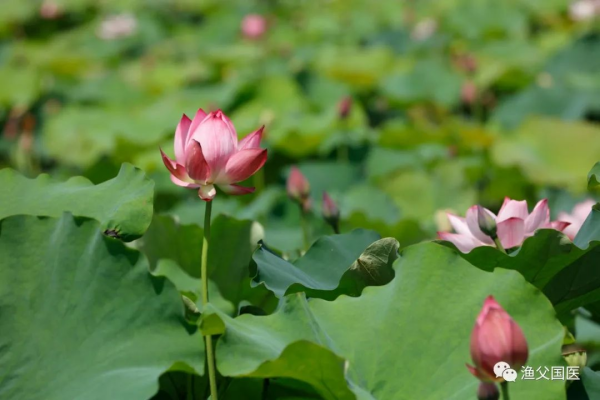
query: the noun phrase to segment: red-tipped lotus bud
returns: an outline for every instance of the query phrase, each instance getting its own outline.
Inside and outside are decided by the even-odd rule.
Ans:
[[[335,232],[335,233],[339,233],[339,219],[340,213],[338,208],[336,204],[326,192],[323,192],[322,213],[323,217],[327,223],[331,225]]]
[[[492,295],[485,300],[482,310],[477,318],[475,326],[472,332],[470,350],[474,366],[466,365],[470,372],[480,380],[490,382],[503,382],[502,373],[504,369],[509,368],[517,371],[526,363],[528,356],[528,347],[526,339],[520,327],[510,316],[495,300]],[[496,364],[501,362],[509,365],[505,368],[494,368]]]
[[[61,9],[59,5],[55,2],[51,0],[44,0],[41,5],[39,11],[41,18],[50,20],[58,18],[61,14]]]
[[[498,400],[500,394],[498,389],[495,383],[489,382],[481,382],[478,388],[477,395],[477,400]]]
[[[246,38],[251,39],[258,39],[263,36],[267,29],[267,23],[266,19],[262,16],[257,14],[249,14],[244,17],[241,24],[241,29],[242,33]]]
[[[295,201],[299,203],[306,210],[308,203],[310,191],[310,185],[306,177],[302,174],[298,168],[292,166],[287,182],[287,193],[290,198]]]
[[[345,119],[349,116],[352,106],[352,97],[350,96],[345,96],[345,97],[341,99],[338,105],[338,114],[340,118],[341,119]]]
[[[497,228],[495,219],[493,215],[485,210],[484,208],[477,204],[476,209],[478,225],[481,231],[486,235],[494,239],[497,235]]]
[[[461,101],[467,105],[471,105],[476,101],[478,94],[478,90],[475,84],[471,81],[467,81],[462,84],[461,90]]]

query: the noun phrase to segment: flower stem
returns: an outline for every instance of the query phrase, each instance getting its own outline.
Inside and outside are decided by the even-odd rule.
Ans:
[[[508,387],[508,382],[505,381],[500,384],[502,396],[502,400],[510,400],[509,396]]]
[[[498,249],[506,254],[507,253],[503,246],[502,245],[498,237],[496,237],[493,239]]]
[[[303,237],[303,246],[305,251],[308,250],[309,244],[310,244],[309,233],[309,228],[307,212],[304,211],[301,205],[301,225]]]
[[[208,267],[207,263],[208,259],[208,252],[210,237],[210,229],[212,205],[212,201],[206,202],[204,225],[204,230],[201,263],[202,299],[203,308],[206,306],[209,300],[208,293]],[[217,400],[217,387],[216,380],[215,361],[213,349],[212,337],[208,334],[205,338],[207,363],[208,368],[211,396],[211,400]]]
[[[332,228],[333,228],[335,234],[340,234],[339,223],[335,222],[337,223],[332,224]]]
[[[350,148],[349,143],[350,143],[349,136],[349,124],[346,118],[343,118],[341,122],[342,126],[343,143],[338,147],[337,154],[338,162],[343,163],[347,163],[350,161],[349,152]]]
[[[349,160],[349,150],[347,144],[343,143],[338,149],[338,161],[342,163],[347,163]]]

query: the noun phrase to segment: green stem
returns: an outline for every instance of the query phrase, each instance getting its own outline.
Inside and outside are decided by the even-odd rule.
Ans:
[[[496,238],[493,238],[494,242],[495,242],[496,246],[498,249],[506,254],[507,253],[503,246],[502,245],[498,237],[494,237]]]
[[[508,382],[505,381],[500,384],[502,396],[502,400],[510,400],[509,395],[508,386]]]
[[[341,163],[347,163],[349,160],[349,150],[347,144],[342,144],[338,149],[338,161]]]
[[[332,226],[335,234],[340,234],[339,223],[334,223]]]
[[[343,138],[343,142],[338,149],[338,161],[341,163],[349,163],[349,124],[345,118],[342,122]]]
[[[307,214],[302,208],[302,206],[300,206],[301,217],[301,225],[303,236],[303,246],[305,251],[308,250],[309,244],[310,244],[309,235],[309,228]]]
[[[212,205],[212,201],[206,202],[204,225],[204,229],[201,265],[202,297],[202,302],[203,308],[206,306],[209,300],[208,293],[208,252],[210,237],[210,228]],[[205,336],[207,362],[211,395],[211,400],[218,400],[216,379],[215,362],[212,339],[210,335]]]
[[[193,384],[193,375],[189,374],[187,378],[187,397],[186,395],[187,400],[194,400],[193,392],[192,388]]]

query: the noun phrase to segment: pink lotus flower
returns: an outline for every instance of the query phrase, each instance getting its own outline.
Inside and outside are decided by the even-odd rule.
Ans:
[[[97,35],[100,39],[107,40],[113,40],[128,37],[134,34],[137,30],[138,26],[138,22],[134,14],[124,13],[122,14],[110,16],[103,20],[97,31]]]
[[[597,203],[593,200],[586,200],[575,205],[571,213],[562,212],[558,214],[558,219],[571,223],[562,231],[572,240],[576,236],[586,219],[592,210],[592,207]]]
[[[262,16],[257,14],[249,14],[244,17],[241,24],[241,29],[244,36],[249,39],[258,39],[266,32],[267,28],[267,23],[266,19]]]
[[[536,230],[545,228],[563,231],[570,223],[563,221],[550,221],[547,199],[539,201],[532,212],[528,212],[527,202],[512,200],[506,197],[502,206],[497,215],[482,207],[482,210],[495,220],[497,228],[497,235],[502,246],[507,249],[521,245],[526,238],[532,236]],[[478,246],[494,246],[494,240],[481,231],[478,221],[477,206],[472,206],[467,211],[465,218],[448,213],[448,218],[456,233],[438,232],[438,238],[452,242],[461,251],[465,253]]]
[[[488,382],[501,382],[505,380],[501,377],[497,377],[493,369],[496,363],[504,362],[517,371],[524,365],[528,357],[528,347],[526,339],[520,327],[496,301],[492,296],[488,296],[477,319],[472,333],[470,347],[471,357],[475,366],[466,365],[470,372],[480,380]]]
[[[51,0],[44,0],[41,5],[39,11],[41,18],[50,20],[58,18],[61,15],[62,11],[59,5],[55,2]]]
[[[176,129],[174,144],[176,160],[171,160],[161,151],[162,158],[165,165],[170,172],[172,182],[179,186],[199,189],[199,197],[206,201],[212,200],[216,194],[215,185],[225,192],[234,195],[241,195],[254,192],[254,188],[242,187],[235,184],[247,179],[262,167],[266,161],[268,150],[259,148],[264,126],[248,135],[238,143],[237,133],[230,119],[220,110],[207,114],[200,108],[192,121],[184,114]]]

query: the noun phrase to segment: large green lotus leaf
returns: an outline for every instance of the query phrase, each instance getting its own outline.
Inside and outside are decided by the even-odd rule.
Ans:
[[[598,241],[588,242],[584,249],[575,245],[563,234],[557,231],[548,229],[537,230],[533,237],[526,239],[519,250],[508,255],[490,246],[478,247],[466,254],[460,253],[462,257],[474,265],[486,271],[491,271],[498,267],[519,271],[525,278],[529,282],[543,291],[556,307],[558,312],[569,311],[574,308],[600,300],[600,270],[596,267],[600,261],[600,249]]]
[[[64,214],[60,219],[28,216],[14,216],[2,220],[0,227],[0,324],[3,328],[0,337],[0,361],[4,371],[0,381],[0,397],[8,399],[38,400],[89,399],[147,399],[158,389],[158,376],[168,369],[203,372],[203,338],[189,329],[184,320],[180,296],[170,283],[151,277],[145,257],[137,251],[126,247],[122,242],[103,236],[100,224],[95,221]]]
[[[189,319],[194,320],[197,315],[203,311],[202,298],[202,280],[191,276],[175,262],[169,259],[160,259],[154,268],[151,267],[150,272],[157,277],[164,277],[173,283],[179,292],[183,295],[182,299],[186,307],[189,316],[195,316]],[[234,304],[224,298],[218,287],[213,280],[209,280],[208,285],[209,299],[213,305],[229,315],[237,315],[237,310]]]
[[[370,220],[384,221],[387,224],[394,224],[398,222],[400,218],[400,213],[397,207],[389,196],[380,189],[374,186],[366,184],[357,184],[350,188],[345,194],[341,200],[340,209],[342,213],[342,221],[346,221],[348,217],[355,213],[362,213]]]
[[[391,237],[395,238],[405,246],[418,243],[425,240],[430,240],[433,233],[424,229],[419,222],[413,219],[402,219],[393,224],[389,224],[383,221],[368,219],[364,213],[354,213],[343,220],[342,229],[348,228],[348,230],[361,228],[374,230],[379,233],[383,237]]]
[[[257,228],[258,223],[248,220],[240,220],[224,215],[218,215],[211,224],[211,238],[208,259],[210,280],[215,283],[214,289],[209,288],[209,295],[224,300],[219,304],[229,307],[231,302],[236,308],[242,300],[260,303],[267,301],[270,296],[266,288],[252,288],[250,284],[250,273],[249,266],[253,251],[261,238]],[[203,235],[203,229],[195,224],[180,224],[169,215],[155,215],[147,232],[140,241],[140,250],[146,254],[150,262],[150,267],[153,273],[163,275],[172,280],[180,291],[193,294],[198,299],[200,294],[201,258]]]
[[[587,248],[590,244],[590,242],[600,240],[600,204],[595,204],[592,208],[592,210],[588,216],[579,230],[573,241],[575,245],[581,248]]]
[[[298,165],[298,167],[310,183],[311,195],[316,201],[321,201],[323,191],[341,191],[349,189],[353,187],[361,177],[358,166],[349,163],[329,162],[305,162]],[[289,171],[285,176],[289,176]]]
[[[50,176],[43,174],[34,179],[27,178],[10,169],[0,170],[0,186],[2,190],[0,197],[0,218],[21,214],[59,217],[65,210],[76,216],[90,217],[99,220],[103,227],[125,240],[132,240],[142,235],[151,223],[153,208],[153,195],[154,183],[140,170],[128,164],[124,164],[115,178],[97,185],[82,177],[75,177],[63,182],[54,181]]]
[[[587,393],[589,400],[600,399],[600,372],[596,372],[589,368],[584,368],[581,375],[581,379]]]
[[[382,93],[392,100],[402,103],[424,102],[431,101],[438,103],[443,106],[451,106],[459,100],[460,96],[461,80],[460,76],[456,73],[447,65],[438,60],[426,60],[418,62],[410,72],[401,74],[397,73],[384,78],[380,84],[380,89]]]
[[[575,319],[575,328],[577,343],[586,345],[590,348],[600,348],[600,324],[590,319],[584,317],[578,314]]]
[[[4,66],[0,68],[0,81],[4,82],[0,90],[0,104],[4,106],[10,106],[15,105],[19,107],[29,107],[39,95],[41,78],[39,73],[34,68],[23,68],[23,66]]]
[[[526,34],[527,27],[527,15],[522,8],[517,6],[511,2],[489,2],[474,0],[461,0],[454,2],[453,7],[448,7],[444,19],[446,25],[445,28],[454,35],[467,39],[483,41],[489,37],[502,37],[506,36],[510,37],[519,38]]]
[[[514,127],[527,117],[531,115],[545,115],[563,119],[575,120],[584,117],[586,113],[597,109],[600,102],[598,91],[600,84],[600,76],[597,71],[600,64],[600,57],[597,51],[598,39],[595,35],[583,35],[577,40],[572,40],[568,37],[559,40],[561,48],[550,59],[543,68],[543,73],[525,89],[518,92],[500,104],[494,112],[493,118],[498,120],[507,126]],[[560,32],[553,32],[556,37],[563,37],[564,33]],[[536,54],[535,46],[530,53]]]
[[[387,178],[379,183],[379,187],[391,197],[399,208],[403,217],[421,220],[431,220],[436,211],[442,209],[464,210],[476,202],[476,193],[473,186],[466,177],[467,167],[464,163],[458,160],[453,161],[449,160],[438,164],[430,173],[422,170],[410,171],[403,171]]]
[[[598,190],[600,187],[600,183],[599,179],[600,173],[600,162],[597,162],[592,169],[588,174],[588,190]]]
[[[369,179],[377,179],[384,178],[396,171],[401,170],[422,168],[431,163],[440,160],[448,159],[448,147],[434,142],[420,145],[409,150],[401,150],[378,147],[372,149],[367,157],[365,166],[367,175]]]
[[[392,278],[391,263],[397,258],[398,242],[392,238],[379,239],[379,235],[372,231],[358,229],[346,234],[325,236],[318,239],[303,256],[292,263],[281,258],[272,252],[264,245],[258,248],[253,256],[255,268],[252,285],[256,286],[263,284],[278,297],[304,290],[311,297],[334,299],[341,294],[359,296],[365,286],[386,284]]]
[[[231,380],[222,394],[219,394],[219,399],[228,400],[293,400],[322,400],[322,397],[318,395],[312,387],[305,382],[289,378],[264,379],[258,378],[236,378]],[[173,400],[173,398],[165,399],[166,400]]]
[[[499,138],[492,149],[492,155],[495,162],[501,166],[520,166],[525,174],[533,183],[563,186],[580,193],[585,186],[581,178],[586,175],[591,165],[595,163],[600,153],[600,130],[597,126],[584,122],[569,122],[547,118],[531,118],[526,122],[512,135],[504,135]]]
[[[325,75],[333,79],[338,80],[359,88],[367,88],[376,84],[378,78],[390,70],[393,63],[393,56],[391,52],[388,48],[382,46],[376,47],[336,47],[326,46],[321,48],[316,58],[315,67]]]
[[[180,114],[166,114],[164,108],[154,107],[139,107],[135,108],[115,107],[68,106],[57,114],[49,117],[42,136],[42,141],[48,154],[54,158],[65,164],[84,168],[89,167],[100,160],[104,156],[108,155],[116,150],[118,138],[124,139],[141,146],[157,146],[166,133],[174,130]],[[162,112],[155,112],[158,108]],[[130,158],[123,161],[131,161]],[[172,122],[167,126],[168,121]]]
[[[465,363],[470,362],[469,347],[471,330],[485,298],[492,294],[522,328],[527,339],[530,353],[527,365],[535,369],[541,366],[563,365],[561,348],[564,332],[549,301],[517,272],[501,269],[488,273],[471,265],[452,250],[434,243],[425,243],[406,248],[394,265],[395,278],[385,286],[366,288],[360,297],[340,297],[333,302],[316,299],[307,300],[302,293],[285,296],[276,314],[261,317],[244,315],[234,319],[220,314],[220,328],[224,333],[217,343],[217,368],[224,376],[292,376],[312,384],[325,399],[474,399],[479,382],[466,370]],[[564,381],[523,381],[519,380],[510,386],[512,400],[526,400],[537,398],[552,400],[565,399]],[[330,355],[319,354],[314,345],[329,349],[335,355],[346,360],[345,364]],[[297,354],[303,352],[319,358],[301,360]],[[314,382],[320,378],[330,383],[326,388]],[[214,318],[207,322],[212,330],[218,328]],[[345,390],[344,375],[353,394]]]
[[[549,87],[541,87],[536,83],[531,87],[516,94],[510,97],[499,105],[493,113],[493,119],[498,121],[508,128],[517,128],[521,122],[531,115],[541,115],[558,118],[565,120],[575,120],[582,117],[589,106],[589,96],[585,94],[564,86],[555,84]]]

